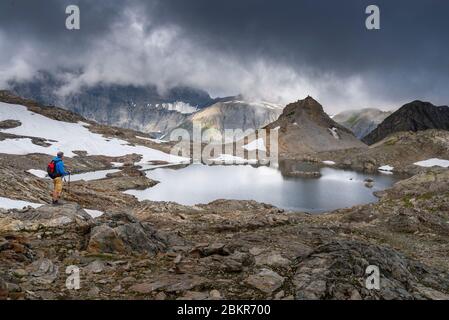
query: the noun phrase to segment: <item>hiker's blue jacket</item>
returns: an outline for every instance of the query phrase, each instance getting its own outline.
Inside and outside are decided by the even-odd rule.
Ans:
[[[68,175],[68,172],[66,172],[64,167],[64,163],[62,159],[58,157],[53,158],[53,160],[55,163],[55,170],[56,174],[62,177]]]

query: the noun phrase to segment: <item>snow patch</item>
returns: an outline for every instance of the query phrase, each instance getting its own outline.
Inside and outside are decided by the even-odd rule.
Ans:
[[[84,211],[86,211],[92,218],[96,218],[104,214],[104,212],[97,210],[88,209],[84,209]]]
[[[279,110],[284,108],[281,105],[272,103],[265,101],[249,101],[237,100],[233,100],[231,101],[227,101],[223,103],[226,104],[244,104],[255,107],[262,108],[272,109]]]
[[[111,173],[115,173],[120,171],[120,169],[109,169],[107,170],[101,170],[88,172],[79,174],[71,175],[70,178],[71,181],[78,181],[82,180],[87,181],[97,180],[105,178],[107,174]]]
[[[334,138],[336,139],[340,139],[340,137],[338,133],[338,129],[334,127],[330,128],[327,129],[331,132],[331,133]]]
[[[184,114],[190,114],[198,111],[198,108],[190,105],[191,104],[180,101],[177,101],[173,103],[167,103],[155,104],[156,109],[157,108],[161,108],[165,109],[169,111],[175,111]],[[152,104],[147,104],[147,107],[152,107]]]
[[[0,208],[9,209],[21,209],[25,207],[30,206],[34,208],[37,208],[43,205],[43,204],[34,203],[26,201],[12,199],[1,197],[0,198]]]
[[[334,161],[326,160],[321,162],[325,163],[323,164],[330,165],[335,165],[336,163]]]
[[[437,158],[433,158],[431,159],[430,159],[414,163],[414,165],[420,166],[423,167],[430,167],[437,166],[447,168],[449,167],[449,160],[446,160]]]
[[[27,172],[37,177],[42,178],[48,178],[48,176],[47,172],[43,170],[34,169],[31,169],[27,170]]]
[[[120,168],[124,166],[124,163],[118,162],[111,162],[111,165],[116,168]]]
[[[170,162],[181,162],[190,161],[190,159],[168,154],[161,151],[138,145],[134,146],[130,145],[127,141],[115,138],[108,139],[99,134],[90,132],[85,126],[79,123],[72,123],[54,120],[39,114],[32,113],[25,106],[0,103],[1,112],[0,115],[0,121],[10,119],[21,121],[21,126],[14,128],[0,130],[9,133],[19,135],[43,138],[47,140],[53,140],[51,146],[47,147],[40,146],[33,144],[29,138],[7,139],[0,141],[0,153],[13,154],[19,154],[40,153],[54,155],[59,151],[64,151],[65,155],[69,157],[75,156],[74,151],[85,151],[90,155],[101,155],[113,157],[117,157],[135,153],[142,155],[142,159],[140,163],[145,163],[156,160]]]
[[[385,165],[380,167],[379,166],[378,171],[385,173],[389,172],[390,174],[394,169],[394,167],[387,165]]]
[[[150,141],[158,144],[163,143],[167,142],[166,141],[158,139],[154,139],[140,136],[136,136],[136,138],[143,140]]]
[[[220,156],[214,159],[209,160],[212,161],[215,163],[235,164],[257,164],[257,159],[247,159],[249,160],[240,157],[227,154],[221,154]]]

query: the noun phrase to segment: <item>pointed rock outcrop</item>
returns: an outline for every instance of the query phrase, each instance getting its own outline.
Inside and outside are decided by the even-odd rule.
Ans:
[[[396,132],[409,131],[415,132],[424,130],[433,129],[449,130],[449,106],[435,106],[429,102],[413,101],[413,102],[406,104],[388,117],[374,130],[363,139],[364,142],[370,145],[380,141],[391,134]]]
[[[287,105],[278,120],[266,126],[267,129],[274,130],[279,130],[279,151],[281,157],[292,157],[308,155],[324,151],[331,151],[335,150],[366,147],[367,146],[357,139],[351,131],[332,120],[324,111],[322,105],[310,96],[306,98]]]

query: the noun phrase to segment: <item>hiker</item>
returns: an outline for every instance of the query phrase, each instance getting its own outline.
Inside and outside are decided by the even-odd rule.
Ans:
[[[52,203],[55,205],[59,204],[59,199],[61,195],[63,187],[63,183],[62,178],[70,174],[71,173],[65,170],[63,160],[64,156],[64,152],[58,152],[56,158],[55,156],[49,164],[48,163],[47,171],[49,175],[53,180],[54,184],[54,189],[52,195]]]

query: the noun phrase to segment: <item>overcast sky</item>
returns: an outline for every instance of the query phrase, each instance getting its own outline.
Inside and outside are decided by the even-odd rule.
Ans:
[[[49,70],[68,81],[62,92],[68,92],[101,82],[119,84],[156,84],[161,91],[176,85],[186,85],[206,90],[213,96],[243,94],[249,98],[285,103],[302,98],[309,94],[317,98],[330,113],[345,109],[366,107],[393,108],[415,99],[427,100],[437,104],[449,105],[449,1],[435,0],[342,0],[338,1],[300,0],[261,1],[257,0],[152,0],[148,1],[104,0],[42,0],[38,1],[2,0],[0,4],[0,86],[4,87],[9,79],[29,79],[39,70]],[[81,11],[81,30],[71,32],[65,28],[65,7],[70,4],[77,4]],[[370,4],[379,5],[381,12],[381,30],[369,31],[365,28],[365,8]]]

